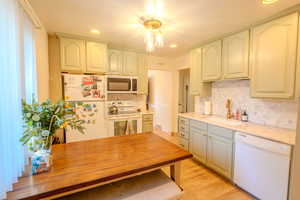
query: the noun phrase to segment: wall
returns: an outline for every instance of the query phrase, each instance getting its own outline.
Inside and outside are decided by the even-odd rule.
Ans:
[[[39,101],[43,101],[49,98],[49,73],[48,52],[48,36],[46,31],[44,27],[40,28],[42,29],[35,29],[35,36],[36,56],[37,77],[38,91],[38,97]]]
[[[150,87],[149,93],[150,97],[150,106],[151,108],[154,112],[154,127],[158,126],[161,127],[161,130],[167,132],[172,132],[173,128],[172,120],[173,110],[172,112],[173,106],[173,92],[172,88],[173,76],[172,72],[168,71],[158,70],[149,70],[148,74]]]
[[[212,97],[207,99],[203,98],[201,99],[197,98],[195,102],[195,112],[203,113],[203,106],[205,100],[211,100],[213,105],[213,114],[222,116],[226,116],[226,112],[225,103],[228,98],[232,99],[233,103],[233,112],[238,108],[246,109],[248,113],[249,117],[249,121],[260,124],[283,128],[296,129],[297,121],[297,102],[293,101],[281,100],[255,99],[250,97],[250,90],[249,86],[250,82],[249,80],[237,80],[233,81],[220,81],[212,83]]]

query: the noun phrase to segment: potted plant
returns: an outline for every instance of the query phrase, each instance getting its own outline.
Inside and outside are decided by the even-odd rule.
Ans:
[[[53,103],[49,100],[44,101],[46,102],[39,103],[34,99],[30,105],[26,101],[22,100],[22,104],[23,118],[25,124],[23,134],[20,140],[24,145],[28,144],[28,148],[33,154],[31,159],[32,167],[32,173],[35,174],[43,171],[47,171],[50,167],[51,161],[51,148],[54,135],[57,130],[62,128],[69,127],[78,131],[83,134],[85,129],[82,125],[86,122],[79,118],[76,114],[76,105],[85,106],[80,102],[72,102],[58,101],[57,103]]]

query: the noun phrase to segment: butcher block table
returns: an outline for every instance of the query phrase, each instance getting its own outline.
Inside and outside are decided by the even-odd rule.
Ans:
[[[32,176],[31,175],[20,177],[18,183],[14,184],[13,191],[8,193],[8,199],[52,199],[96,187],[102,185],[142,174],[168,166],[170,166],[171,177],[179,186],[180,182],[180,161],[193,157],[190,153],[160,137],[152,133],[143,133],[124,136],[114,137],[64,144],[54,145],[52,149],[53,155],[53,164],[50,171]]]

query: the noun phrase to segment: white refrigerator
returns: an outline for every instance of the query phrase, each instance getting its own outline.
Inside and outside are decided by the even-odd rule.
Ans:
[[[66,129],[65,139],[67,143],[72,142],[87,140],[102,138],[107,137],[107,131],[105,127],[104,110],[105,91],[104,88],[104,77],[97,75],[85,75],[63,74],[64,90],[64,100],[72,102],[82,102],[86,106],[76,106],[76,113],[79,117],[85,121],[84,128],[85,126],[85,135],[79,132],[70,128]]]

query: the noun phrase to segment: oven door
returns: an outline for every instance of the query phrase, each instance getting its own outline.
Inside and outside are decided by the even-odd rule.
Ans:
[[[107,91],[110,92],[130,92],[131,90],[131,79],[129,78],[107,78]]]
[[[109,133],[107,134],[111,137],[112,136],[117,136],[128,135],[136,133],[141,133],[142,131],[142,118],[140,117],[123,117],[119,119],[109,119],[107,120],[108,124],[108,129]]]

